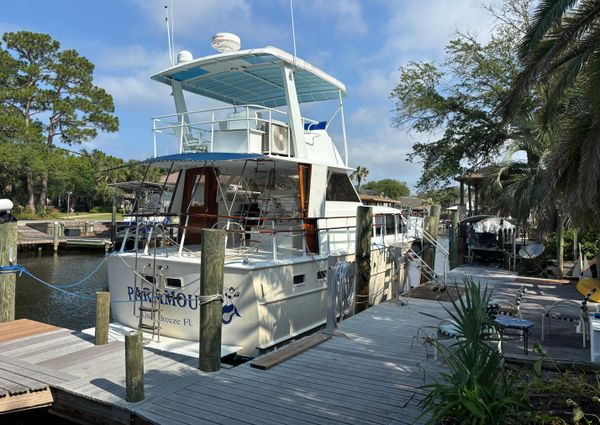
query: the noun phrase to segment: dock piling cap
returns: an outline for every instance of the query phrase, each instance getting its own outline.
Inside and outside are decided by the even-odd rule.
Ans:
[[[0,199],[0,213],[10,212],[13,209],[14,205],[12,201],[8,199]]]
[[[13,208],[13,202],[8,199],[0,199],[0,224],[17,221],[17,220],[14,216],[10,214],[10,212]]]

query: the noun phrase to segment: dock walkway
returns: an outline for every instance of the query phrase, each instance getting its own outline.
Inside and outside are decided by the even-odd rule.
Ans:
[[[442,313],[438,301],[411,299],[405,307],[391,302],[378,305],[343,322],[340,329],[342,333],[299,355],[267,370],[254,369],[248,363],[209,374],[196,370],[197,358],[144,349],[146,399],[138,403],[126,403],[125,398],[125,359],[123,342],[114,341],[104,346],[95,346],[87,335],[59,328],[45,332],[0,342],[0,361],[30,372],[29,377],[51,388],[54,399],[50,412],[90,422],[127,424],[131,423],[190,424],[217,423],[265,424],[269,423],[304,424],[412,424],[425,422],[424,418],[416,420],[420,413],[418,405],[424,394],[420,387],[438,373],[440,365],[429,357],[431,349],[415,338],[419,329],[438,322],[419,313],[423,311]],[[0,369],[0,380],[5,369]]]

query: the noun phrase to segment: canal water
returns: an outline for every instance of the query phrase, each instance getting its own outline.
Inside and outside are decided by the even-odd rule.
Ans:
[[[17,278],[16,303],[16,319],[25,318],[75,330],[90,328],[95,326],[95,300],[84,298],[88,297],[95,298],[95,292],[108,290],[107,265],[103,264],[94,275],[81,284],[74,287],[64,289],[67,293],[53,289],[24,274]],[[65,251],[56,255],[19,253],[18,262],[23,265],[35,276],[47,282],[57,286],[70,284],[78,281],[85,277],[97,267],[104,257],[104,253],[90,252],[78,253],[74,251]]]

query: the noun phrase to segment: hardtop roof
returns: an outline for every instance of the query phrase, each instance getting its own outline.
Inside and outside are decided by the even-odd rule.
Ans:
[[[210,55],[168,68],[154,75],[152,79],[170,85],[173,80],[181,82],[184,90],[234,105],[256,105],[273,108],[287,105],[281,68],[283,64],[291,65],[295,71],[295,82],[299,103],[338,99],[340,93],[346,95],[345,85],[333,77],[301,59],[274,47],[265,47]]]

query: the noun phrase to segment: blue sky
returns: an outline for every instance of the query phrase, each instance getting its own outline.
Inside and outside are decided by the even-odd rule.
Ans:
[[[344,100],[351,165],[364,165],[370,170],[369,180],[394,177],[414,186],[420,174],[420,165],[406,162],[405,157],[414,142],[429,137],[390,127],[393,105],[389,95],[398,79],[398,67],[412,61],[442,59],[444,46],[457,29],[472,32],[487,39],[493,23],[479,0],[294,0],[297,51],[299,56],[345,83],[349,96]],[[0,32],[24,30],[47,33],[59,41],[63,48],[74,48],[96,64],[95,81],[113,95],[121,125],[118,133],[101,135],[83,147],[95,147],[111,154],[127,158],[143,159],[152,153],[151,116],[175,112],[168,88],[149,79],[150,75],[168,66],[167,43],[163,6],[171,0],[38,0],[3,2],[0,18]],[[175,50],[188,49],[196,58],[213,53],[210,43],[212,34],[222,31],[233,32],[241,37],[243,49],[271,45],[292,52],[289,0],[174,0]],[[327,118],[305,114],[316,119]]]

